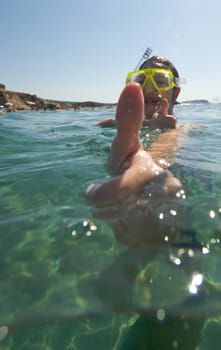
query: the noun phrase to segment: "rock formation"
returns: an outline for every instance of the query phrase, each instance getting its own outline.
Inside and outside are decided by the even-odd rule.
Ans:
[[[114,104],[109,104],[94,102],[86,101],[88,102],[79,102],[59,101],[43,99],[31,94],[6,90],[5,85],[0,84],[0,105],[4,106],[4,111],[16,111],[27,110],[25,111],[34,110],[46,110],[69,109],[77,109],[86,108],[105,107],[110,108],[116,105]]]

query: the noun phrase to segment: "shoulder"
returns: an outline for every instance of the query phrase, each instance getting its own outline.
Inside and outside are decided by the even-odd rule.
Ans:
[[[109,127],[116,127],[116,123],[115,119],[110,118],[106,118],[104,119],[103,119],[97,122],[96,125],[102,127],[102,128]]]

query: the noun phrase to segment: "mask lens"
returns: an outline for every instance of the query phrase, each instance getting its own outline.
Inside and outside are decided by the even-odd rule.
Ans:
[[[141,86],[144,84],[146,77],[144,73],[134,73],[131,77],[130,81],[133,82],[139,83]]]
[[[167,91],[171,89],[175,86],[174,83],[173,73],[166,69],[146,68],[148,69],[139,70],[128,73],[127,77],[126,82],[135,82],[141,85],[142,89],[145,89],[148,82],[150,82],[157,91]]]
[[[158,87],[158,88],[162,89],[167,88],[172,86],[172,81],[170,75],[167,73],[156,72],[155,74],[154,72],[153,78],[155,82]]]

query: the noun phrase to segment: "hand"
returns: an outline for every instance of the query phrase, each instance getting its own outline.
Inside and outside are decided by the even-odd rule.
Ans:
[[[185,200],[178,198],[177,193],[182,193],[181,183],[168,171],[163,171],[149,182],[148,175],[148,168],[141,174],[139,163],[146,163],[147,168],[150,160],[145,159],[145,154],[138,152],[134,157],[130,168],[126,170],[123,174],[114,178],[98,183],[93,187],[88,188],[87,194],[87,198],[90,203],[94,205],[92,211],[93,215],[109,224],[113,229],[116,239],[123,244],[134,248],[142,247],[148,245],[165,245],[165,236],[168,236],[168,243],[171,244],[176,238],[177,231],[175,229],[179,223],[180,217],[185,211],[186,204]],[[172,215],[171,212],[176,212],[176,215]]]
[[[168,110],[169,106],[168,100],[166,98],[162,98],[159,112],[154,113],[152,118],[150,120],[146,120],[144,121],[144,125],[146,125],[152,127],[152,128],[165,129],[167,128],[172,129],[176,128],[176,124],[177,120],[175,116],[171,115],[168,114]]]

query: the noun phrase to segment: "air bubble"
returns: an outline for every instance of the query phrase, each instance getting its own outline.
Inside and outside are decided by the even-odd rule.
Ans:
[[[166,315],[165,310],[161,308],[157,310],[157,318],[159,321],[163,321],[165,319]]]
[[[164,213],[160,213],[159,215],[159,219],[162,220],[164,219]]]
[[[214,210],[210,210],[209,214],[210,218],[213,218],[211,219],[215,218],[216,215]]]

